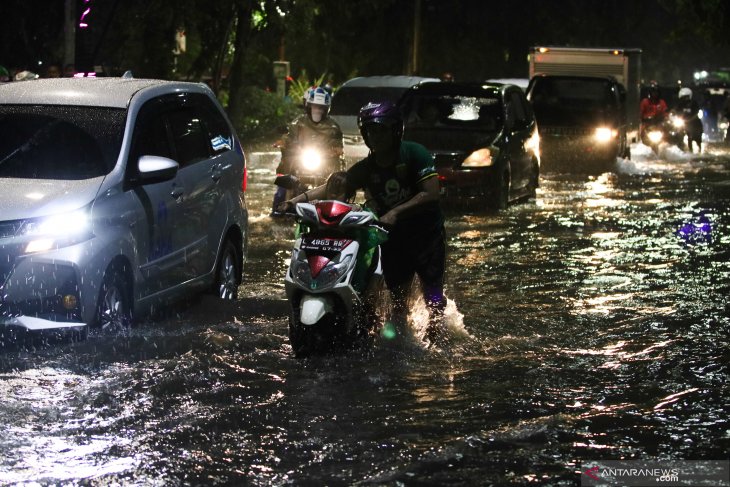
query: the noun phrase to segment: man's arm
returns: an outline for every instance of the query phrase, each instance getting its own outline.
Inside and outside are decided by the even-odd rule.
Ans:
[[[380,221],[386,224],[394,225],[400,217],[413,213],[419,207],[425,204],[440,200],[440,187],[438,177],[434,175],[419,183],[419,192],[410,199],[403,203],[393,208],[381,217]]]

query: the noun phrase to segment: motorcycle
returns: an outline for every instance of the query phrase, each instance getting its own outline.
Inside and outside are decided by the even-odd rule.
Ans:
[[[667,127],[667,120],[663,117],[650,117],[642,120],[641,137],[641,142],[645,145],[649,146],[656,154],[659,154],[659,146],[661,142],[666,141],[668,132]]]
[[[285,290],[290,307],[289,324],[289,337],[295,356],[300,358],[342,347],[352,347],[363,341],[375,331],[381,318],[378,314],[384,287],[383,274],[380,256],[380,245],[387,237],[387,231],[379,225],[374,214],[355,205],[335,200],[323,200],[318,202],[298,203],[295,207],[297,235],[285,279]]]
[[[671,112],[669,115],[665,124],[664,130],[667,142],[674,145],[680,149],[684,149],[684,140],[687,133],[687,121],[683,112]]]
[[[277,184],[277,189],[272,206],[272,214],[278,214],[276,209],[281,202],[292,198],[311,188],[319,186],[325,183],[328,177],[332,172],[344,170],[345,166],[344,157],[333,150],[314,146],[296,146],[286,151],[282,150],[282,161],[280,165],[281,175],[290,175],[297,179],[299,184],[289,188],[285,188]]]

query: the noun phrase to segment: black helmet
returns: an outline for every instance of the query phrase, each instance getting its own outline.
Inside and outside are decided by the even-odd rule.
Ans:
[[[393,103],[388,100],[383,102],[371,102],[362,107],[359,112],[358,119],[358,126],[365,142],[369,146],[366,127],[372,124],[379,124],[391,127],[394,137],[400,141],[403,135],[403,120],[399,108]]]

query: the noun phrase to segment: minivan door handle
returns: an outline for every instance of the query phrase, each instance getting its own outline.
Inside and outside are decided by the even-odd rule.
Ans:
[[[183,196],[184,192],[184,188],[175,186],[172,190],[170,194],[174,199],[178,200]]]
[[[219,163],[211,167],[211,178],[216,182],[217,182],[221,179],[222,175],[221,167]]]

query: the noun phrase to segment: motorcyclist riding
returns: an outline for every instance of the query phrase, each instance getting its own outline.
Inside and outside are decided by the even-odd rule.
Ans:
[[[641,100],[640,106],[641,126],[640,135],[641,133],[641,139],[644,140],[644,135],[648,125],[660,123],[664,121],[667,113],[667,103],[661,98],[658,86],[656,82],[652,82],[649,88],[648,97]]]
[[[439,182],[431,154],[420,144],[402,140],[403,122],[399,109],[391,102],[368,103],[359,111],[358,124],[365,142],[370,149],[370,155],[352,166],[346,173],[346,184],[349,194],[354,194],[357,189],[364,189],[368,206],[379,216],[381,224],[392,225],[387,241],[382,246],[382,261],[385,280],[393,299],[393,312],[391,319],[396,327],[405,325],[408,293],[415,275],[419,276],[422,286],[422,291],[430,316],[427,337],[431,343],[445,336],[443,317],[446,301],[443,292],[445,260],[445,242],[444,219],[440,206]],[[282,203],[279,209],[283,211],[297,203],[325,197],[326,186],[320,186]]]
[[[328,116],[331,103],[331,96],[323,87],[316,87],[306,92],[305,113],[297,117],[288,127],[288,134],[283,140],[281,161],[276,170],[278,175],[292,174],[292,165],[301,150],[311,147],[321,151],[327,162],[336,161],[335,167],[324,168],[323,181],[330,172],[342,169],[342,156],[344,152],[342,131],[337,123]],[[273,203],[274,215],[277,208],[286,198],[286,189],[278,186]]]
[[[692,89],[685,87],[679,89],[677,109],[679,115],[684,119],[688,142],[688,150],[693,153],[693,142],[697,143],[698,153],[700,153],[702,148],[702,139],[703,129],[702,122],[698,115],[700,109],[698,103],[692,98]]]
[[[656,83],[652,83],[649,87],[649,92],[647,97],[642,100],[639,106],[639,110],[641,114],[641,118],[642,124],[651,121],[663,121],[667,114],[667,103],[664,101],[659,93],[659,87]]]

